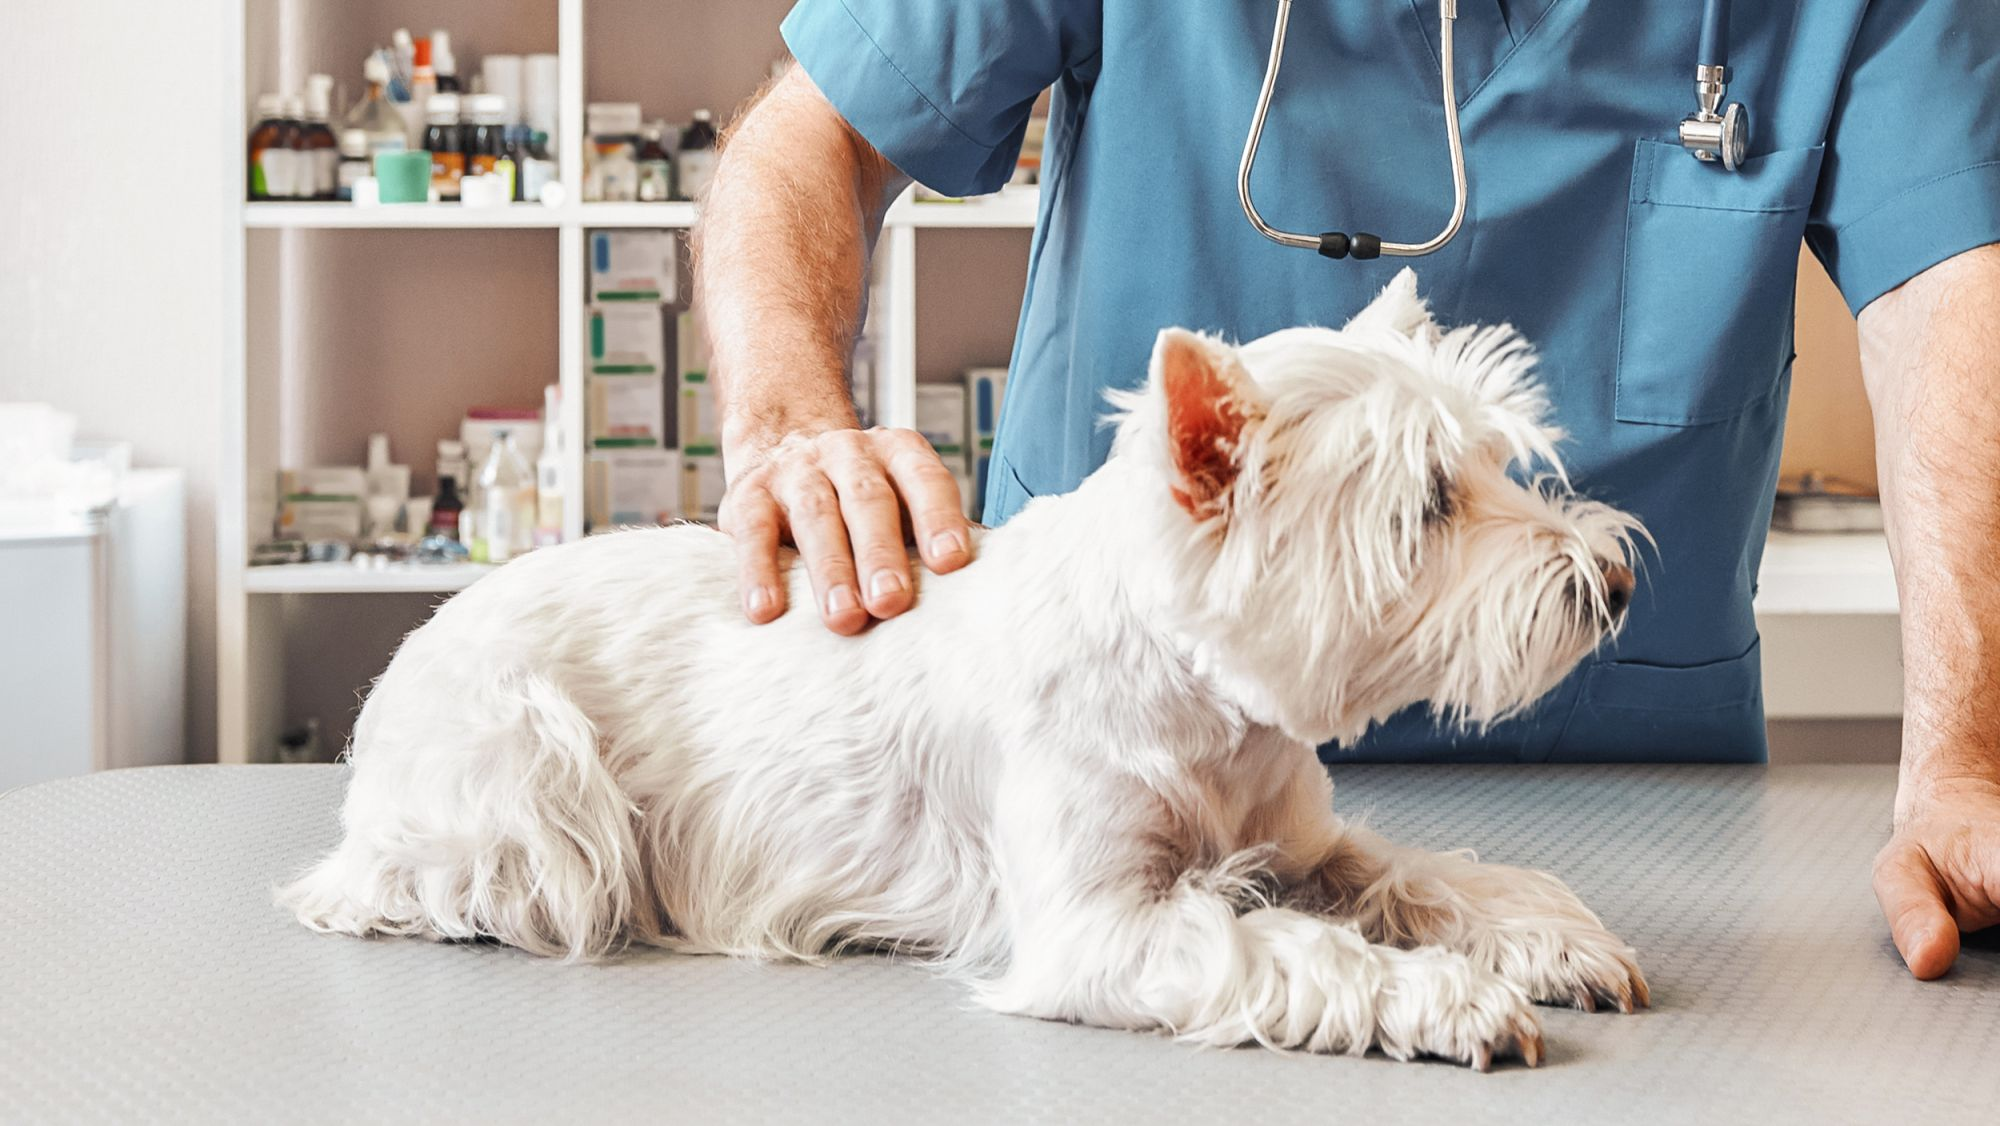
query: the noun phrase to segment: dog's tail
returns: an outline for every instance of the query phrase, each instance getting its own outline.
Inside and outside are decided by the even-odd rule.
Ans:
[[[337,850],[278,893],[278,901],[313,929],[350,934],[420,935],[445,940],[495,939],[539,954],[579,959],[601,956],[629,941],[658,942],[662,928],[646,882],[635,826],[638,813],[600,757],[598,736],[590,720],[563,691],[537,673],[517,672],[495,679],[477,702],[479,731],[460,731],[443,746],[396,745],[392,715],[365,716],[354,754],[355,772],[343,816],[348,836]]]

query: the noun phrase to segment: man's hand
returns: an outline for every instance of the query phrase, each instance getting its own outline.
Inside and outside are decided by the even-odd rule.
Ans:
[[[721,158],[695,234],[695,280],[712,343],[724,459],[730,483],[719,517],[737,544],[743,609],[752,622],[767,623],[786,611],[786,584],[777,564],[781,541],[795,542],[809,571],[819,615],[832,631],[850,635],[909,608],[916,594],[905,545],[905,513],[926,565],[942,574],[970,559],[970,540],[956,482],[924,439],[912,431],[859,430],[849,392],[848,364],[862,316],[868,255],[888,206],[910,181],[845,121],[803,71],[794,66],[775,79],[725,135]]]
[[[1875,863],[1875,888],[1899,949],[1913,974],[1926,980],[1944,974],[1958,953],[1958,931],[2000,924],[2000,742],[2000,645],[2000,598],[1991,580],[1992,560],[2000,541],[2000,478],[1991,467],[2000,441],[2000,313],[2000,245],[1989,245],[1943,261],[1864,307],[1859,318],[1863,372],[1874,414],[1882,495],[1901,608],[1904,667],[1903,750],[1894,837]]]
[[[828,629],[850,636],[875,620],[896,616],[914,604],[914,586],[906,546],[904,512],[925,565],[940,575],[960,567],[970,560],[970,540],[958,485],[927,440],[911,430],[832,428],[813,434],[794,431],[744,473],[733,475],[721,512],[721,527],[735,539],[744,611],[753,623],[767,623],[786,611],[786,584],[779,568],[780,541],[795,542],[811,580],[818,612]]]
[[[1891,840],[1876,857],[1873,887],[1903,959],[1916,977],[1929,981],[1948,971],[1959,951],[1959,934],[2000,924],[2000,783],[1977,780],[1941,784],[1929,795],[1910,801]]]

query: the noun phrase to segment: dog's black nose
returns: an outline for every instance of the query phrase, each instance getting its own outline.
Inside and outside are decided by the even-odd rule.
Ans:
[[[1606,609],[1614,620],[1622,617],[1629,606],[1636,584],[1636,578],[1631,569],[1624,564],[1600,559],[1604,583]]]

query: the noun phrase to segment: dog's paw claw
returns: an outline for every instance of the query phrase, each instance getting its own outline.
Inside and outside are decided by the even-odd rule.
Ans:
[[[1539,1068],[1545,1054],[1545,1045],[1541,1032],[1537,1029],[1530,1033],[1522,1035],[1518,1041],[1518,1046],[1521,1058],[1529,1068]]]
[[[1474,1070],[1483,1073],[1490,1072],[1492,1064],[1492,1053],[1490,1045],[1481,1044],[1475,1048],[1470,1065]]]

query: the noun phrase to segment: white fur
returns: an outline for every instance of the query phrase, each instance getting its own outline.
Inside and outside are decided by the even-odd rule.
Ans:
[[[961,977],[994,1009],[1114,1027],[1164,1030],[1198,1042],[1447,1057],[1484,1066],[1497,1053],[1541,1054],[1531,999],[1629,1008],[1646,996],[1630,952],[1554,877],[1398,848],[1336,818],[1314,743],[1355,738],[1388,714],[1424,699],[1448,722],[1486,724],[1535,700],[1615,627],[1601,568],[1628,555],[1631,519],[1566,492],[1527,347],[1507,329],[1438,330],[1405,273],[1344,330],[1290,329],[1240,348],[1167,332],[1145,389],[1122,396],[1114,456],[1071,495],[1035,500],[1003,528],[981,535],[973,566],[923,581],[919,608],[852,639],[829,634],[813,615],[806,576],[792,568],[792,613],[766,627],[741,620],[728,539],[693,526],[603,535],[518,560],[451,601],[407,640],[369,697],[356,731],[342,845],[280,895],[305,924],[329,932],[499,939],[541,954],[592,958],[634,941],[690,951],[811,960],[850,947],[901,950]],[[1233,380],[1246,425],[1226,445],[1238,471],[1210,510],[1195,517],[1172,494],[1186,472],[1170,440],[1164,357],[1195,350]],[[1425,518],[1440,481],[1452,496],[1450,519]],[[1548,475],[1529,488],[1509,475],[1517,465]]]

